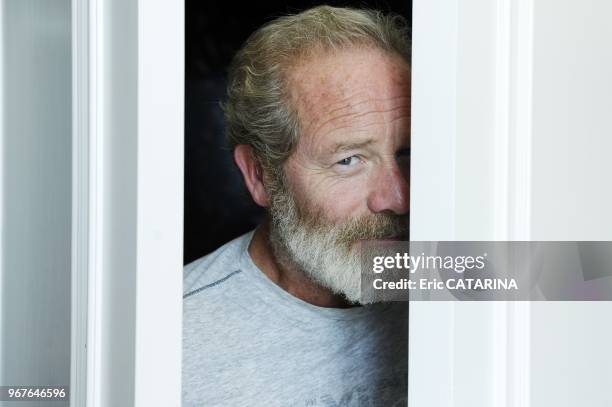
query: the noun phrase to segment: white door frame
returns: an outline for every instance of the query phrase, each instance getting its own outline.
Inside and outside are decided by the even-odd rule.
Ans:
[[[533,0],[415,0],[413,4],[413,84],[411,200],[411,239],[416,241],[463,240],[530,240],[531,97]],[[530,338],[530,302],[443,302],[435,303],[413,302],[410,309],[409,406],[529,406]]]
[[[180,406],[181,375],[183,185],[184,3],[171,0],[73,0],[73,253],[71,406]]]

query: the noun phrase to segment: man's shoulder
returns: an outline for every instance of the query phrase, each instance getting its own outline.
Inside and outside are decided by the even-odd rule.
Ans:
[[[236,238],[220,247],[213,252],[198,259],[184,266],[183,271],[183,297],[186,298],[208,288],[219,284],[227,280],[232,276],[240,272],[239,264],[245,250],[252,236],[253,230]]]

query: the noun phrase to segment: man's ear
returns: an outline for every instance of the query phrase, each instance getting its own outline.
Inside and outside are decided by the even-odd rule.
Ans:
[[[255,157],[252,147],[245,144],[240,144],[235,147],[234,154],[235,161],[242,173],[246,186],[255,202],[262,207],[267,207],[269,204],[269,197],[264,187],[263,178],[263,170]]]

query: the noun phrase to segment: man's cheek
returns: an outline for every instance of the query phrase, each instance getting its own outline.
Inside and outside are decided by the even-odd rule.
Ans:
[[[334,220],[337,223],[343,223],[358,218],[369,215],[367,204],[367,194],[364,194],[365,188],[361,185],[352,185],[349,187],[337,190],[330,194],[325,204],[327,216]]]
[[[293,163],[288,170],[287,175],[291,177],[292,189],[296,198],[302,207],[307,207],[323,214],[329,222],[337,224],[346,222],[354,218],[369,215],[367,200],[370,181],[367,172],[351,176],[347,175],[343,176],[332,169],[319,169],[302,166]]]

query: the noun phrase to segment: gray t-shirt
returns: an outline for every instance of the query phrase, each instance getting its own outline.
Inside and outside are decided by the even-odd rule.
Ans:
[[[407,405],[408,303],[387,303],[341,309],[319,307],[298,299],[275,284],[255,265],[247,250],[254,232],[250,232],[222,246],[214,252],[187,265],[184,270],[183,367],[182,406],[268,406],[378,406],[391,407]]]

